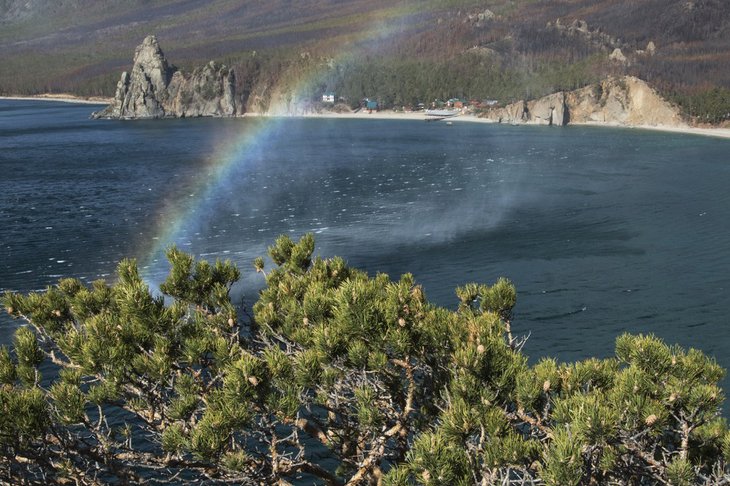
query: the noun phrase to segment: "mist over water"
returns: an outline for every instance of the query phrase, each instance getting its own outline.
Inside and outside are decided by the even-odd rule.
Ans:
[[[532,333],[524,351],[534,359],[549,355],[565,361],[612,354],[615,338],[624,331],[654,333],[671,343],[700,348],[730,368],[728,325],[730,306],[730,168],[727,141],[633,130],[586,128],[511,127],[462,123],[446,124],[409,121],[303,119],[209,119],[124,122],[87,120],[89,107],[40,102],[0,101],[0,288],[26,292],[42,288],[65,276],[112,279],[116,263],[125,256],[138,257],[150,282],[160,283],[168,267],[152,249],[167,247],[170,234],[180,248],[208,259],[232,259],[243,271],[244,279],[236,291],[250,307],[263,282],[250,265],[281,234],[315,233],[318,254],[327,257],[338,255],[370,273],[385,272],[396,278],[405,271],[413,273],[433,302],[450,307],[456,306],[455,287],[471,281],[491,283],[503,275],[513,280],[519,290],[514,327],[521,334]],[[0,316],[0,342],[8,343],[16,323]],[[247,134],[257,135],[233,157],[229,148]],[[232,157],[226,171],[220,172],[223,154]]]

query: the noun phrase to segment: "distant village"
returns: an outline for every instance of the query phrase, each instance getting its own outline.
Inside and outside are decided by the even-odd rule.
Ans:
[[[384,106],[377,99],[365,98],[360,101],[356,111],[366,110],[370,112],[376,112],[383,109],[390,109],[394,111],[413,112],[424,111],[430,109],[448,109],[465,111],[491,108],[499,105],[499,101],[492,99],[479,100],[475,99],[468,100],[464,98],[453,98],[446,100],[435,99],[429,103],[420,102],[415,105]],[[337,103],[345,103],[348,101],[343,98],[338,98],[335,92],[330,91],[323,93],[321,100],[323,104],[333,106]]]

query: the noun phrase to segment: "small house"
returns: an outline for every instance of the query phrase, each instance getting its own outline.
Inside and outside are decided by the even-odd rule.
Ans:
[[[325,103],[335,103],[335,93],[333,92],[327,92],[322,95],[322,102]]]
[[[468,104],[467,100],[459,98],[451,98],[446,102],[447,107],[458,109],[461,109],[467,106]]]
[[[364,101],[365,107],[368,111],[372,112],[373,110],[378,111],[379,107],[378,103],[377,101],[366,98]]]

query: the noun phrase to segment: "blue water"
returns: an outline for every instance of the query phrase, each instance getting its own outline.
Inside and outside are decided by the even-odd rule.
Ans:
[[[273,120],[202,119],[127,122],[87,120],[92,107],[48,102],[0,101],[0,288],[25,292],[42,288],[66,276],[112,279],[116,262],[127,255],[139,258],[149,282],[158,283],[165,273],[164,261],[149,257],[166,222],[187,208],[197,208],[174,238],[183,249],[210,259],[230,258],[244,270],[245,277],[236,292],[250,307],[263,280],[251,270],[251,263],[280,234],[316,233],[318,253],[324,256],[340,255],[368,272],[413,273],[435,303],[455,307],[454,287],[472,281],[489,283],[505,275],[519,288],[514,327],[519,334],[531,334],[524,351],[534,359],[544,355],[566,360],[612,355],[615,337],[625,331],[656,334],[671,343],[700,348],[730,368],[728,321],[730,304],[730,141],[636,130],[578,127],[515,127],[462,123],[446,124],[409,121],[299,119]],[[224,147],[248,132],[261,134],[262,140],[210,193],[202,194],[200,181],[214,176],[215,156]],[[0,342],[8,342],[16,322],[0,316]]]

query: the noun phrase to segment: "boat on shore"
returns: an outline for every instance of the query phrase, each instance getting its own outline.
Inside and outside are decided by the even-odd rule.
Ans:
[[[447,118],[459,115],[461,113],[459,110],[439,109],[431,109],[429,110],[425,110],[426,117],[432,117]]]

